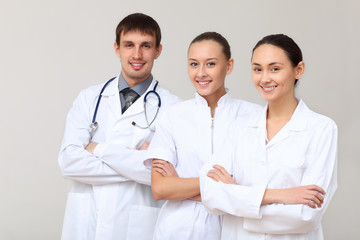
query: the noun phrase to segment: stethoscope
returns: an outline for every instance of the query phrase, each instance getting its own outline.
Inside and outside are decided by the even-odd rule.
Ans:
[[[144,112],[147,126],[141,126],[136,123],[133,120],[132,125],[138,127],[142,129],[148,129],[152,131],[155,131],[150,128],[150,127],[156,118],[158,114],[159,110],[161,106],[161,100],[160,96],[156,91],[156,89],[158,85],[158,81],[157,80],[152,91],[151,90],[146,93],[144,97]],[[151,94],[155,94],[158,100],[158,103],[155,115],[152,120],[149,123],[146,110],[146,105],[148,97]],[[109,83],[113,81],[116,77],[114,77],[106,82],[102,88],[100,92],[99,97],[97,101],[92,120],[92,122],[90,125],[90,133],[94,133],[98,127],[98,123],[96,122],[96,118],[99,106],[101,101],[102,95],[103,92]]]

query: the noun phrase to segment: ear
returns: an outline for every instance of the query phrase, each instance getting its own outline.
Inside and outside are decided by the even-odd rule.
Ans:
[[[115,52],[118,57],[119,59],[120,57],[120,47],[115,41],[114,43],[114,48]]]
[[[302,60],[301,62],[299,62],[295,70],[296,72],[296,79],[300,79],[303,75],[305,70],[305,64]]]
[[[228,60],[227,71],[226,69],[226,74],[230,74],[232,72],[234,64],[234,60],[235,59],[231,58]]]
[[[162,51],[162,44],[160,44],[156,51],[155,58],[156,59],[159,57]]]

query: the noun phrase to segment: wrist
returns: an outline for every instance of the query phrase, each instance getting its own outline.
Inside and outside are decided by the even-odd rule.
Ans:
[[[261,205],[264,205],[276,203],[280,203],[281,201],[280,192],[281,194],[281,189],[266,189],[265,191]]]

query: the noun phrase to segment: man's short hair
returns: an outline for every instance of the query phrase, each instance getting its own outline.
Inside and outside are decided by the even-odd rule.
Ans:
[[[161,37],[161,31],[159,26],[157,22],[151,17],[147,15],[140,13],[135,13],[129,15],[122,20],[118,25],[116,29],[116,42],[119,46],[120,44],[120,36],[122,33],[125,34],[130,31],[139,31],[142,33],[149,34],[155,36],[156,40],[156,47],[160,47]]]

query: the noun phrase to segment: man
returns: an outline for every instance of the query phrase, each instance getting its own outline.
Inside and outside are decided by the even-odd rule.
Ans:
[[[157,110],[161,103],[160,112],[166,107],[180,100],[168,91],[158,86],[151,73],[154,61],[158,58],[162,50],[160,29],[156,21],[147,15],[136,13],[125,17],[119,24],[116,30],[116,41],[114,45],[115,51],[121,62],[121,74],[107,84],[102,84],[85,89],[79,94],[67,116],[65,132],[59,156],[59,163],[63,176],[73,180],[73,186],[68,198],[62,235],[63,240],[87,239],[85,240],[151,239],[160,204],[154,200],[150,189],[151,173],[143,164],[149,143],[155,129],[153,121],[156,120]]]

